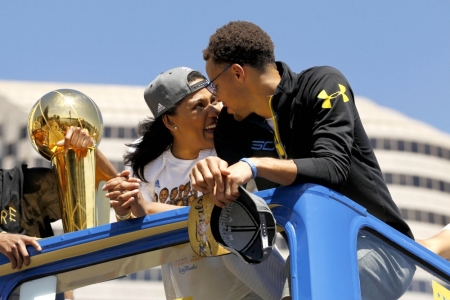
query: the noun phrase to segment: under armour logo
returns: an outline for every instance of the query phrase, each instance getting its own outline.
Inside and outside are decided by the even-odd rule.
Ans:
[[[345,94],[346,90],[346,87],[340,84],[338,84],[340,90],[330,95],[329,96],[325,90],[323,90],[321,91],[318,96],[319,99],[324,99],[322,106],[322,108],[330,108],[332,107],[331,103],[331,99],[334,99],[341,95],[342,95],[343,101],[344,102],[348,102],[349,100],[348,96]]]
[[[165,105],[164,107],[161,103],[158,103],[157,113],[158,112],[159,113],[163,110],[165,109]]]

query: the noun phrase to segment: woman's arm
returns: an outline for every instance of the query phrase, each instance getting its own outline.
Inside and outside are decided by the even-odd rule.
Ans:
[[[180,207],[167,204],[146,201],[139,190],[140,180],[133,177],[129,177],[130,173],[129,171],[123,171],[118,176],[108,181],[101,190],[108,191],[106,197],[110,199],[110,204],[115,210],[118,220],[126,219],[134,217],[140,217],[151,214],[176,209]]]

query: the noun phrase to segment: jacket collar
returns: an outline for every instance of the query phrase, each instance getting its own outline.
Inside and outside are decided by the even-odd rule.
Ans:
[[[272,107],[275,112],[280,108],[285,105],[290,105],[293,98],[297,93],[298,87],[297,80],[299,75],[293,72],[292,72],[288,65],[283,62],[280,61],[276,62],[277,69],[281,77],[281,80],[276,89],[272,99]]]
[[[280,83],[278,85],[272,98],[271,104],[278,130],[279,137],[279,141],[284,148],[285,151],[288,151],[290,138],[289,137],[289,131],[293,110],[293,102],[299,91],[299,85],[298,83],[299,75],[291,71],[291,70],[284,62],[277,62],[277,69],[281,77]]]

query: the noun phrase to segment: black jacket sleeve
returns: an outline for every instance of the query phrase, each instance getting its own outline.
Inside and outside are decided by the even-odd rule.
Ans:
[[[304,87],[295,101],[302,102],[301,109],[306,110],[301,115],[307,114],[310,124],[310,157],[294,159],[298,171],[295,183],[313,182],[338,190],[346,183],[350,169],[352,148],[354,134],[355,110],[353,93],[345,77],[336,69],[329,67],[321,67],[307,70],[302,78]]]

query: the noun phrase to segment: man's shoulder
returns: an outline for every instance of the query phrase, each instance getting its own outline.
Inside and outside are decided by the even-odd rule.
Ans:
[[[341,71],[340,72],[337,68],[330,66],[315,66],[302,71],[299,75],[299,76],[304,77],[317,78],[321,78],[324,76],[329,75],[333,75],[344,76]]]
[[[290,77],[298,75],[300,77],[321,77],[328,74],[335,74],[341,76],[343,76],[342,72],[337,69],[337,68],[330,66],[326,65],[320,66],[314,66],[303,70],[298,73],[297,72],[293,72],[287,64],[283,62],[279,61],[278,63],[277,61],[277,70],[283,74],[287,71],[292,76]]]

